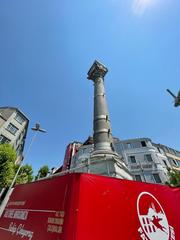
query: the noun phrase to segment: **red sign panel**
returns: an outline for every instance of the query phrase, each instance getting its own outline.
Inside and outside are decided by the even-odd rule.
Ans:
[[[39,240],[70,239],[65,234],[66,225],[69,220],[69,215],[72,211],[70,208],[71,204],[73,206],[74,199],[75,195],[72,195],[73,187],[75,184],[75,180],[76,176],[72,175],[65,175],[67,176],[55,177],[52,179],[40,181],[28,184],[16,186],[10,199],[0,220],[0,240]],[[73,214],[71,216],[73,219]]]
[[[0,220],[0,240],[99,240],[109,240],[113,239],[134,240],[180,240],[180,231],[179,227],[180,217],[180,189],[173,189],[166,186],[151,184],[140,183],[133,181],[123,180],[82,173],[84,174],[70,174],[19,186],[15,188]]]

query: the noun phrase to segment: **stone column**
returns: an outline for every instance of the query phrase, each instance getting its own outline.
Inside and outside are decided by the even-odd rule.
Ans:
[[[112,134],[111,131],[110,121],[107,104],[104,86],[104,77],[108,71],[106,67],[103,65],[96,61],[95,61],[88,73],[88,79],[92,80],[94,83],[94,113],[93,128],[94,132],[93,136],[94,144],[94,149],[96,152],[99,151],[106,151],[113,152]]]
[[[105,66],[97,61],[95,61],[88,72],[88,79],[94,81],[94,112],[93,131],[94,149],[90,157],[90,172],[102,175],[114,176],[119,178],[132,179],[131,175],[128,170],[121,156],[118,155],[114,149],[110,121],[107,104],[104,85],[104,78],[108,70]]]

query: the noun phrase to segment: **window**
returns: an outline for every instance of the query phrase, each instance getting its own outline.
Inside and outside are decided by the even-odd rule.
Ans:
[[[178,165],[175,159],[172,159],[174,165]]]
[[[170,151],[168,147],[165,147],[166,150],[169,154],[170,152]]]
[[[0,144],[9,143],[11,141],[3,135],[0,135]]]
[[[177,153],[176,150],[173,149],[174,155],[178,154]]]
[[[165,166],[169,167],[168,166],[165,160],[163,160],[163,161],[165,165]]]
[[[141,141],[141,143],[142,147],[146,147],[147,146],[145,141]]]
[[[176,151],[177,156],[180,156],[180,152],[178,151]]]
[[[144,157],[145,161],[152,162],[153,160],[151,154],[146,154]]]
[[[160,180],[159,174],[153,174],[154,179],[156,183],[162,183],[161,178]]]
[[[160,154],[161,152],[161,151],[159,147],[157,147],[157,149],[159,152]]]
[[[18,128],[17,128],[12,124],[10,123],[7,127],[6,129],[11,133],[14,135],[15,135],[18,130]]]
[[[21,146],[20,144],[16,150],[17,156],[19,156],[22,152],[23,148],[22,144]]]
[[[0,143],[4,142],[3,141],[3,136],[1,134],[0,139]]]
[[[145,174],[145,176],[146,182],[153,183],[155,182],[152,174]]]
[[[20,133],[16,140],[16,144],[17,146],[18,142],[21,138],[21,134]]]
[[[139,175],[134,175],[135,180],[138,181],[142,182],[141,176]]]
[[[25,120],[25,118],[21,115],[18,113],[16,113],[15,119],[18,123],[22,124]]]
[[[127,149],[131,149],[132,147],[131,148],[131,143],[127,143]]]
[[[174,149],[169,148],[169,152],[174,155],[176,155],[176,153]]]
[[[123,149],[123,145],[118,143],[119,144],[115,144],[115,150],[118,152],[116,153],[121,153],[121,152]]]
[[[135,156],[129,156],[128,158],[130,163],[136,163],[136,161]]]
[[[136,148],[141,148],[142,147],[140,142],[136,141],[131,143],[131,148],[135,149]]]

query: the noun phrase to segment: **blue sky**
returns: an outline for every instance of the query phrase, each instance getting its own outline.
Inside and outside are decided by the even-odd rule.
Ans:
[[[42,165],[47,164],[51,167],[60,165],[64,157],[65,148],[68,143],[75,140],[83,141],[92,134],[93,92],[93,83],[87,80],[87,73],[94,60],[98,59],[108,67],[109,71],[105,79],[106,90],[113,134],[121,139],[148,137],[157,143],[161,143],[180,150],[180,108],[174,108],[172,98],[166,92],[166,87],[177,93],[180,87],[180,0],[93,0],[89,1],[81,0],[72,1],[68,0],[19,0],[15,1],[5,0],[0,0],[0,105],[5,106],[14,106],[19,108],[29,117],[31,128],[37,121],[47,130],[47,134],[39,134],[26,161],[34,167],[35,171]],[[32,136],[30,128],[25,146],[27,147]]]

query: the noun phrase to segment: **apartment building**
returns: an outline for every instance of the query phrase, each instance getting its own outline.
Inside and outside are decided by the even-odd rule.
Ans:
[[[11,144],[16,151],[17,155],[17,158],[16,163],[19,163],[23,158],[23,151],[28,128],[29,121],[25,114],[17,108],[11,107],[0,107],[0,144],[7,143]]]
[[[127,164],[129,169],[133,176],[134,180],[152,183],[164,183],[168,181],[168,168],[172,168],[167,158],[164,153],[161,149],[158,150],[151,140],[152,139],[146,138],[138,138],[136,139],[130,139],[116,142],[115,145],[116,151],[121,153],[123,156]]]

